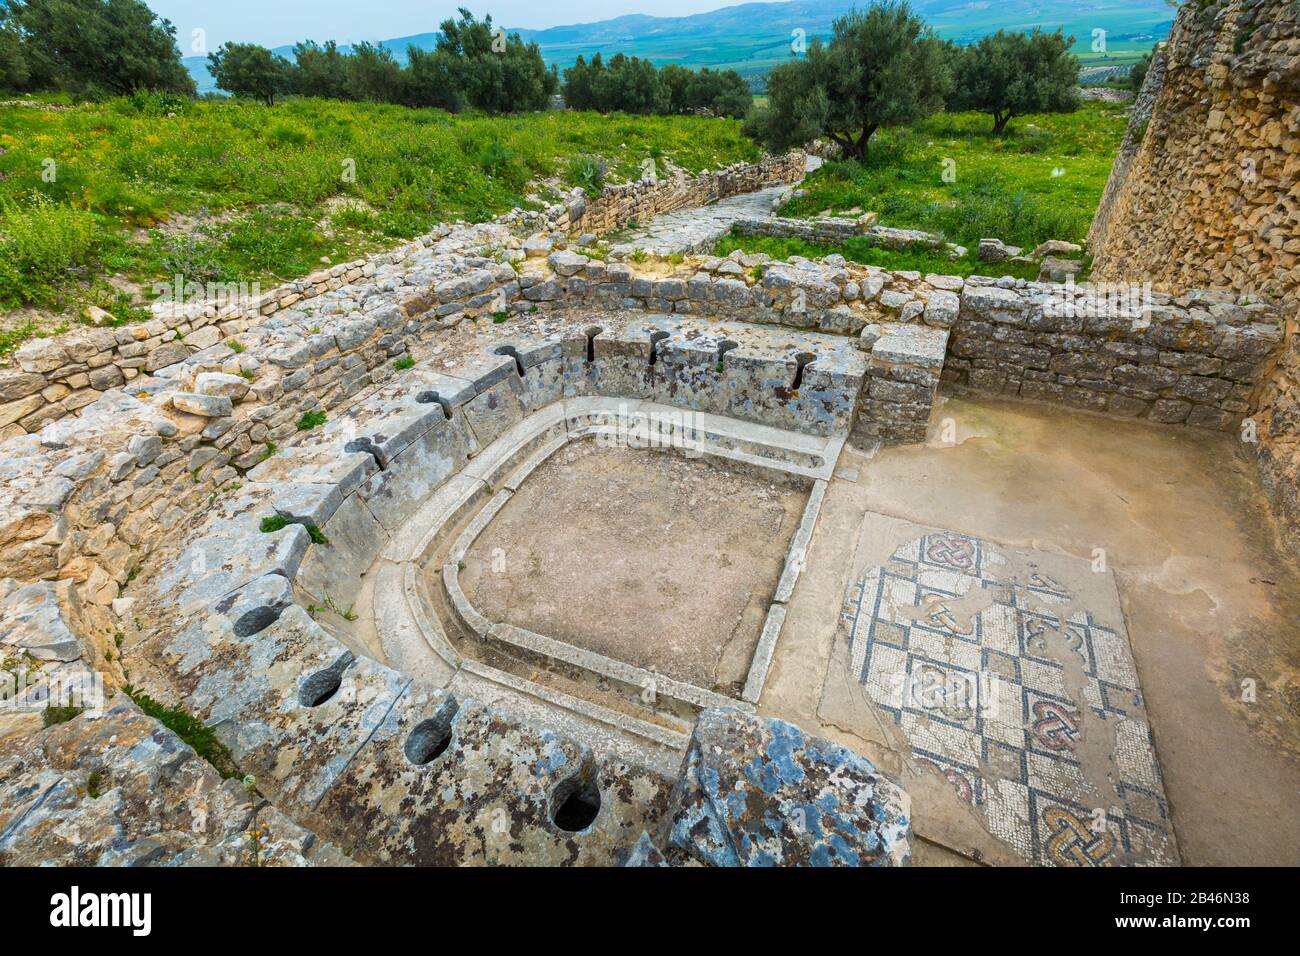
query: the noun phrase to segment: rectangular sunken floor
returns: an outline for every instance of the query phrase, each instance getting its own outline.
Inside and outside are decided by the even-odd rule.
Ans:
[[[808,490],[781,479],[728,468],[724,463],[667,452],[615,447],[584,441],[564,447],[532,473],[469,549],[460,578],[466,594],[487,618],[520,627],[699,687],[738,697],[743,686],[794,534],[808,500]]]

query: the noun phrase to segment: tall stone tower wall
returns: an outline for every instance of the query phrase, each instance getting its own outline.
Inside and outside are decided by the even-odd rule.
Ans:
[[[1181,8],[1169,41],[1135,107],[1128,138],[1117,162],[1090,237],[1095,278],[1110,281],[1145,279],[1170,292],[1194,288],[1225,288],[1254,297],[1295,298],[1300,291],[1300,6],[1295,0],[1189,0]]]
[[[1093,280],[1125,283],[1146,281],[1167,292],[1203,287],[1231,290],[1244,299],[1271,299],[1283,305],[1287,323],[1284,346],[1256,394],[1254,423],[1243,423],[1243,436],[1258,452],[1262,480],[1294,548],[1300,551],[1300,336],[1296,335],[1300,304],[1300,0],[1186,0],[1180,11],[1167,46],[1154,60],[1088,240],[1095,258]]]

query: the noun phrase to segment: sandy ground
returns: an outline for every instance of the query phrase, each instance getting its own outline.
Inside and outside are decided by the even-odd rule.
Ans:
[[[534,472],[470,550],[461,580],[467,595],[489,619],[503,621],[709,689],[736,694],[743,685],[791,537],[807,500],[807,492],[676,455],[582,443],[565,447]]]
[[[859,553],[889,553],[917,524],[942,527],[1007,545],[1088,559],[1102,548],[1115,576],[1159,757],[1182,861],[1189,864],[1300,864],[1300,572],[1274,531],[1249,453],[1227,435],[1125,422],[1029,404],[948,396],[931,420],[936,434],[947,418],[956,428],[956,442],[888,449],[869,459],[847,450],[830,487],[804,577],[795,596],[760,709],[841,741],[899,773],[899,756],[872,744],[879,715],[862,712],[857,726],[819,717],[839,608]],[[970,823],[953,804],[930,821],[917,816],[917,832],[993,862],[998,847],[960,836]],[[895,519],[899,540],[859,541],[867,514],[883,516],[864,525],[880,529]],[[941,848],[921,842],[917,862],[955,862]],[[905,780],[913,791],[935,786],[934,780]]]

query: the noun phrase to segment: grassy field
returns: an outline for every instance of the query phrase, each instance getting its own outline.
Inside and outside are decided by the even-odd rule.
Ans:
[[[72,318],[96,303],[124,322],[140,316],[138,289],[179,274],[192,281],[275,283],[386,246],[454,218],[482,221],[516,206],[534,207],[574,184],[597,190],[602,182],[635,178],[645,157],[652,156],[694,172],[760,156],[733,121],[688,117],[605,117],[594,113],[552,112],[510,117],[453,116],[438,110],[298,99],[269,108],[251,103],[116,99],[105,103],[52,109],[0,107],[0,312],[28,306]],[[43,327],[28,322],[0,330],[0,352]]]
[[[927,230],[970,250],[967,259],[952,263],[943,252],[915,251],[893,252],[854,242],[834,251],[870,264],[959,274],[988,273],[989,267],[974,260],[979,239],[992,236],[1029,249],[1048,238],[1083,242],[1102,193],[1128,120],[1115,105],[1085,102],[1076,113],[1018,116],[1000,138],[990,134],[991,118],[977,113],[943,114],[909,128],[884,131],[875,137],[866,162],[828,162],[805,182],[806,194],[787,205],[782,214],[809,218],[825,212],[876,211],[882,225]],[[767,252],[780,255],[781,244],[775,241]]]
[[[188,281],[277,283],[422,233],[438,222],[460,218],[481,221],[517,205],[531,207],[576,184],[593,191],[603,182],[634,178],[647,155],[694,172],[760,156],[757,148],[740,135],[739,122],[690,117],[626,117],[561,111],[513,117],[476,117],[390,106],[295,99],[272,108],[248,103],[117,99],[99,104],[37,108],[0,107],[0,308],[0,355],[31,335],[50,333],[78,320],[88,304],[100,305],[122,323],[143,318],[153,283],[181,275]],[[991,272],[972,252],[985,235],[1028,247],[1049,238],[1081,241],[1100,197],[1126,122],[1115,106],[1088,103],[1076,114],[1017,117],[1003,137],[992,137],[989,118],[978,114],[941,115],[911,128],[879,133],[866,163],[830,162],[808,180],[807,193],[784,210],[789,215],[875,210],[885,225],[931,230],[973,250],[963,261],[929,250],[888,251],[855,241],[835,248],[771,239],[744,239],[743,247],[777,256],[841,254],[885,267],[962,274]],[[724,253],[743,244],[729,237],[718,246]],[[1010,274],[1029,274],[1027,267],[1005,267]],[[945,182],[945,159],[957,178]]]
[[[719,239],[711,251],[714,256],[725,256],[736,250],[748,253],[765,253],[776,259],[785,260],[792,256],[818,259],[831,254],[840,254],[849,260],[893,270],[965,276],[973,275],[996,276],[1010,275],[1028,279],[1036,279],[1040,269],[1036,266],[1018,265],[1008,262],[993,264],[981,262],[972,255],[954,260],[945,255],[923,248],[892,250],[873,245],[866,238],[854,239],[834,245],[808,242],[803,240],[761,236],[740,236],[732,234]]]

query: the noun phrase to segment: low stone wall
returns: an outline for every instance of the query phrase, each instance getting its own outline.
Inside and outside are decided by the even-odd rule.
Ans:
[[[572,235],[587,233],[598,235],[624,228],[633,221],[643,223],[657,216],[682,209],[703,206],[721,199],[773,186],[798,182],[804,178],[806,158],[802,151],[765,159],[755,164],[739,164],[699,176],[680,175],[651,182],[643,181],[606,187],[598,198],[588,199],[576,190],[558,223],[559,227]]]
[[[574,234],[606,232],[662,213],[773,185],[802,180],[805,156],[800,151],[693,177],[680,176],[654,183],[636,183],[606,187],[598,199],[588,200],[580,194],[538,213],[516,211],[482,227],[446,226],[389,252],[324,269],[241,302],[159,306],[148,322],[119,328],[81,328],[65,334],[29,342],[18,351],[10,368],[0,367],[0,439],[35,430],[86,407],[109,390],[182,361],[273,316],[350,285],[379,284],[394,277],[392,266],[407,263],[420,250],[435,248],[445,254],[490,246],[505,247],[508,235],[524,230]]]
[[[1074,314],[1062,307],[1061,286],[1017,280],[970,280],[965,284],[944,379],[981,391],[1049,402],[1161,423],[1178,423],[1235,432],[1253,411],[1256,389],[1270,358],[1276,354],[1283,338],[1277,311],[1267,304],[1237,305],[1231,296],[1206,293],[1175,297],[1153,293],[1150,315]]]

